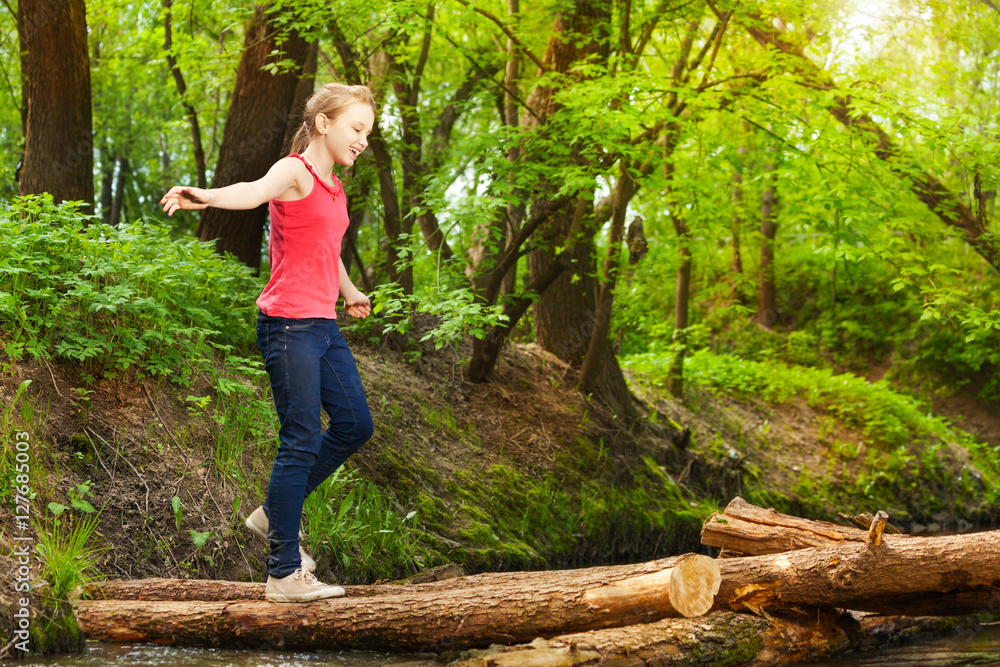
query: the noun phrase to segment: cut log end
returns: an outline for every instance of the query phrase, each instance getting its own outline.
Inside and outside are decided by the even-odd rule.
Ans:
[[[679,562],[671,571],[669,589],[669,602],[677,612],[688,618],[700,616],[708,612],[712,607],[721,583],[721,573],[719,565],[716,560],[704,555],[692,555]]]

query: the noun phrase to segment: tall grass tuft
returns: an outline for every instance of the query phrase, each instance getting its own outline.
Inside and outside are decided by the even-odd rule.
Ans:
[[[37,550],[43,562],[42,574],[49,586],[52,597],[57,600],[68,599],[92,579],[92,573],[96,572],[97,558],[106,548],[93,546],[91,541],[100,520],[97,513],[74,517],[71,522],[65,518],[57,517],[50,526],[36,524],[38,539]]]
[[[304,510],[313,549],[330,557],[330,568],[341,583],[359,583],[400,578],[417,571],[419,567],[415,552],[416,535],[411,521],[416,513],[412,511],[404,516],[398,515],[391,502],[374,484],[359,477],[356,471],[345,471],[342,467],[307,498]]]

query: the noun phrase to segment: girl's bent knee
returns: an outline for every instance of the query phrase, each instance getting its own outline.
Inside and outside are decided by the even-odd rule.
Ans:
[[[365,443],[370,440],[374,433],[374,425],[370,413],[366,412],[358,421],[357,427],[356,448],[360,448]]]

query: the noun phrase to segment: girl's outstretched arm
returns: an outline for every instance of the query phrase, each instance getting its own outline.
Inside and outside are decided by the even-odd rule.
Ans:
[[[294,158],[283,158],[274,165],[265,176],[255,182],[241,182],[221,188],[204,189],[190,186],[174,186],[160,199],[164,211],[170,216],[177,210],[199,210],[210,207],[234,210],[249,210],[284,195],[294,188],[302,191],[301,197],[311,185],[312,177],[301,161]]]

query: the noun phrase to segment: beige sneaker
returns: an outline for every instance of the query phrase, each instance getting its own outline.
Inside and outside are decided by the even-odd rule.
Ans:
[[[342,587],[327,585],[318,581],[314,575],[302,568],[298,568],[293,574],[280,579],[269,576],[266,584],[265,597],[267,601],[276,602],[303,602],[345,596],[345,591]]]
[[[246,527],[252,532],[266,542],[268,541],[267,535],[269,526],[269,522],[262,506],[259,506],[245,521]],[[316,568],[316,563],[312,557],[306,553],[300,544],[299,550],[301,563],[302,567],[310,572],[314,572]],[[304,539],[304,534],[300,530],[299,535],[300,540]]]

